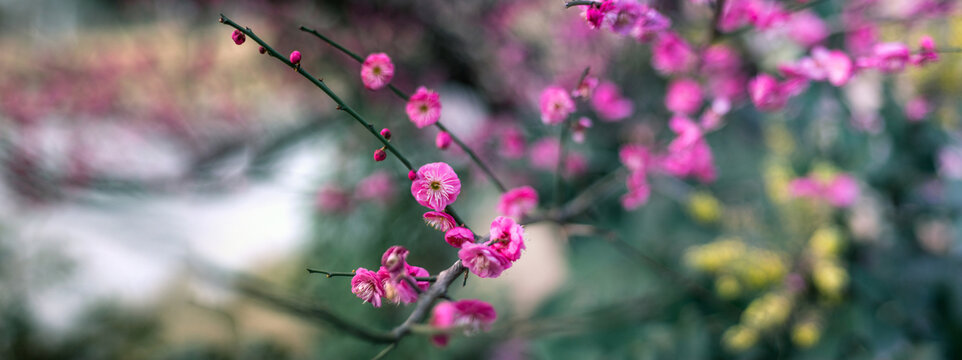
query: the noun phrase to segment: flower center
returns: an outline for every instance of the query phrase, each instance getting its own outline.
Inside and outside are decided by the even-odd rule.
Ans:
[[[427,113],[429,109],[428,105],[426,104],[422,104],[419,109],[421,113]]]
[[[440,182],[436,181],[432,181],[430,184],[431,189],[436,191],[441,190],[441,186]]]
[[[375,75],[379,76],[382,74],[382,70],[379,66],[375,66],[374,68],[373,66],[372,73]]]
[[[370,297],[373,293],[373,285],[367,282],[363,282],[354,287],[354,293],[365,299]]]

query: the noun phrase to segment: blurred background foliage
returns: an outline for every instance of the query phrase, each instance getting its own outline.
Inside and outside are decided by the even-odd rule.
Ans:
[[[663,99],[667,82],[651,69],[649,47],[586,28],[577,9],[565,10],[561,1],[146,1],[42,1],[0,1],[0,156],[4,176],[0,228],[0,359],[200,359],[369,358],[382,349],[309,318],[288,314],[280,303],[245,292],[237,279],[330,309],[371,329],[389,329],[405,320],[411,307],[370,308],[350,293],[349,279],[306,274],[305,266],[335,271],[375,267],[384,248],[400,244],[411,250],[409,261],[434,273],[448,267],[457,252],[420,221],[421,208],[408,197],[406,171],[392,161],[370,162],[375,143],[316,89],[248,44],[236,47],[216,20],[221,12],[252,28],[281,51],[300,49],[306,66],[379,127],[391,127],[395,143],[417,164],[444,160],[454,166],[466,187],[456,205],[472,228],[485,228],[494,214],[498,192],[457,148],[441,152],[432,146],[436,129],[414,130],[391,93],[364,91],[357,78],[358,64],[296,28],[311,26],[359,53],[387,52],[399,69],[393,83],[407,92],[422,84],[440,91],[444,108],[441,120],[479,153],[511,187],[531,184],[546,205],[553,201],[554,167],[539,168],[532,147],[557,138],[558,129],[541,124],[535,96],[548,84],[573,84],[584,69],[616,83],[635,106],[634,115],[620,123],[595,123],[583,144],[571,144],[562,200],[619,170],[618,150],[624,143],[665,144],[672,138]],[[749,106],[735,106],[724,127],[708,136],[720,177],[709,185],[657,175],[649,203],[627,213],[613,194],[599,199],[575,223],[594,227],[537,224],[527,227],[529,247],[522,261],[502,278],[482,281],[475,277],[450,292],[456,298],[478,298],[493,303],[500,316],[491,332],[456,339],[439,349],[420,336],[407,337],[390,358],[603,359],[962,359],[962,186],[958,54],[944,54],[941,63],[895,76],[868,75],[843,90],[816,83],[781,112],[764,114]],[[787,195],[789,181],[801,176],[832,177],[841,172],[855,176],[862,194],[847,210]],[[805,51],[797,45],[738,33],[725,42],[745,52],[752,73]],[[926,32],[949,48],[962,31],[956,12],[946,17],[922,22],[893,21],[883,28],[883,39],[909,41]],[[691,42],[702,40],[711,12],[688,2],[656,1]],[[933,105],[922,121],[907,121],[905,106],[920,95]],[[504,133],[520,133],[527,148],[519,155],[505,149]],[[811,8],[827,19],[838,13],[841,1],[819,1]],[[826,42],[841,48],[844,39],[837,33]],[[579,115],[595,116],[583,103]],[[956,150],[955,164],[942,158]]]

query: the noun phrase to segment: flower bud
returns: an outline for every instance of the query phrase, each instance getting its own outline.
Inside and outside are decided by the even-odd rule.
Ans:
[[[416,171],[412,170],[410,172],[409,170],[408,176],[409,180],[413,181],[417,179],[417,175]]]
[[[383,148],[381,149],[377,149],[374,153],[374,160],[378,162],[385,160],[387,155]]]
[[[445,131],[440,131],[436,138],[436,147],[442,150],[446,150],[450,146],[452,139],[449,133]]]
[[[380,135],[386,139],[386,140],[390,140],[392,135],[391,131],[387,128],[385,128],[380,131]]]
[[[295,50],[291,53],[289,58],[290,62],[294,64],[294,65],[298,65],[301,60],[301,54],[300,52]]]
[[[235,43],[236,45],[240,45],[244,43],[246,39],[246,35],[240,31],[235,29],[232,34],[232,39]]]
[[[258,50],[260,54],[265,54],[267,51],[265,47],[261,46],[260,45]]]

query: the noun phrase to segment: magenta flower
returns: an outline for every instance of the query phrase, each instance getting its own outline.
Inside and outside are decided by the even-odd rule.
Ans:
[[[407,265],[406,261],[409,251],[402,246],[391,246],[382,256],[381,263],[382,267],[389,273],[391,279],[395,279],[403,273]]]
[[[663,74],[677,74],[690,71],[695,65],[697,61],[696,55],[689,44],[682,38],[678,35],[669,31],[665,31],[657,38],[652,49],[652,66],[657,70]]]
[[[854,73],[854,65],[850,57],[843,52],[838,50],[828,50],[822,47],[818,47],[812,50],[812,58],[819,67],[824,71],[826,79],[834,86],[841,86],[847,83]]]
[[[453,247],[460,248],[466,243],[474,243],[474,234],[469,229],[462,227],[456,227],[449,230],[445,233],[444,240]]]
[[[291,53],[289,57],[289,61],[295,65],[299,65],[299,64],[301,60],[301,53],[296,50]]]
[[[430,211],[423,214],[423,218],[426,224],[439,231],[445,232],[457,226],[455,221],[452,216],[448,214],[443,212],[434,211]]]
[[[552,171],[556,170],[560,155],[560,145],[557,138],[546,137],[534,143],[531,147],[529,157],[530,163],[534,168]]]
[[[497,209],[503,215],[518,219],[537,207],[538,203],[538,194],[531,186],[523,186],[518,188],[512,189],[502,194]]]
[[[606,0],[601,2],[599,6],[586,6],[583,15],[588,23],[590,28],[594,29],[598,29],[604,26],[610,26],[611,18],[608,14],[614,9],[613,0]]]
[[[232,39],[235,43],[236,45],[240,45],[244,43],[246,39],[246,35],[244,33],[239,30],[235,29],[232,33]]]
[[[483,301],[472,299],[466,299],[453,302],[443,301],[437,304],[433,310],[432,316],[429,322],[431,326],[444,330],[454,328],[462,328],[466,335],[489,330],[490,326],[498,318],[495,309],[488,303]],[[445,346],[448,342],[449,335],[443,333],[432,337],[431,340],[436,346]]]
[[[649,150],[644,146],[636,144],[628,144],[622,146],[619,151],[619,157],[622,164],[632,172],[646,172],[651,158]]]
[[[836,207],[847,207],[853,204],[857,200],[860,191],[857,182],[850,175],[840,174],[827,179],[820,179],[812,176],[799,178],[794,180],[789,183],[789,192],[791,196],[810,198],[825,201]]]
[[[407,304],[416,302],[419,296],[418,291],[412,287],[405,277],[413,281],[421,292],[429,290],[430,283],[426,281],[416,281],[414,277],[427,277],[431,275],[427,270],[420,267],[405,264],[402,275],[392,279],[385,283],[387,297],[396,303],[403,303]],[[379,270],[379,274],[387,270],[383,268]]]
[[[820,44],[828,37],[830,30],[824,21],[811,10],[803,10],[792,14],[787,25],[789,36],[796,42],[804,47],[811,47]]]
[[[385,296],[384,282],[385,278],[373,271],[368,270],[364,268],[359,268],[355,271],[355,275],[351,280],[352,292],[366,303],[370,303],[375,307],[381,307],[381,298]]]
[[[621,95],[620,91],[615,83],[605,82],[598,86],[595,90],[591,100],[592,107],[602,120],[611,121],[620,121],[630,116],[634,112],[633,103],[629,100]]]
[[[383,171],[377,171],[359,181],[355,189],[355,198],[362,200],[378,200],[381,202],[389,201],[393,197],[394,189],[394,181],[388,173]]]
[[[444,131],[440,131],[437,135],[435,142],[435,144],[438,149],[445,150],[450,146],[452,142],[452,138],[448,132]]]
[[[754,105],[760,110],[765,111],[771,111],[780,109],[785,106],[787,99],[779,83],[773,76],[762,73],[751,80],[748,85],[748,92]]]
[[[526,248],[523,237],[523,229],[522,225],[516,223],[511,217],[499,216],[492,223],[490,229],[490,236],[491,242],[490,247],[512,262],[517,261],[521,255],[521,251]]]
[[[933,39],[930,36],[926,35],[920,39],[920,49],[918,54],[912,56],[910,60],[912,64],[920,66],[930,62],[936,62],[939,58],[938,54],[935,50],[935,44]]]
[[[701,107],[703,99],[700,85],[697,81],[687,78],[674,79],[669,85],[665,100],[665,104],[668,109],[673,112],[682,114],[689,115],[695,112]]]
[[[643,172],[637,171],[629,174],[626,180],[626,185],[628,189],[628,193],[621,198],[622,206],[627,210],[633,210],[645,204],[649,198],[651,189],[648,183],[646,174]]]
[[[682,136],[678,136],[669,146],[669,153],[661,159],[660,164],[662,169],[670,174],[679,177],[687,177],[692,176],[704,183],[709,183],[715,180],[717,174],[713,162],[713,156],[710,148],[704,139],[700,138],[693,142],[680,146],[684,141]]]
[[[905,44],[897,42],[884,43],[876,44],[873,50],[874,56],[871,61],[872,65],[879,70],[885,72],[897,72],[903,70],[910,58],[910,50]]]
[[[511,267],[511,261],[499,252],[488,246],[484,245],[466,242],[462,245],[461,250],[457,253],[463,265],[476,275],[482,278],[497,278],[505,270]]]
[[[590,98],[595,88],[598,86],[599,82],[598,78],[589,75],[584,77],[580,84],[573,90],[571,96],[575,98]]]
[[[575,105],[567,91],[560,87],[556,86],[549,86],[543,90],[540,96],[540,109],[543,123],[550,125],[561,123],[575,110]]]
[[[433,124],[439,120],[441,113],[441,103],[439,99],[439,94],[422,86],[416,90],[415,94],[410,97],[406,106],[406,112],[411,122],[415,124],[419,129]]]
[[[361,78],[365,87],[370,90],[378,90],[388,85],[393,77],[394,73],[394,66],[389,56],[384,53],[375,53],[369,55],[362,64],[361,69]]]
[[[522,132],[515,127],[510,127],[500,132],[500,153],[503,157],[511,159],[517,159],[523,157],[526,145],[525,138]]]
[[[424,165],[418,169],[416,179],[412,181],[411,192],[417,202],[422,205],[437,211],[443,211],[444,208],[456,200],[461,190],[461,183],[457,175],[454,171],[448,164],[441,162],[437,162]]]

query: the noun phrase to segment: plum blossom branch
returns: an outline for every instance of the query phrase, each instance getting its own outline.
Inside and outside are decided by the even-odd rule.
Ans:
[[[425,293],[420,296],[415,308],[406,320],[390,332],[398,340],[411,332],[413,327],[425,319],[429,311],[438,298],[445,296],[448,288],[466,269],[459,259],[455,263],[445,270],[439,273],[437,280]]]
[[[507,192],[506,188],[493,172],[477,155],[473,150],[439,121],[434,123],[438,129],[449,134],[451,138],[482,170],[486,175],[502,193]],[[315,36],[344,53],[359,63],[364,63],[364,58],[351,51],[343,46],[313,29],[301,25],[300,30],[311,34]],[[411,97],[392,84],[387,84],[388,88],[403,101],[408,101]]]
[[[599,4],[601,3],[597,1],[585,1],[577,0],[579,1],[574,1],[566,2],[564,7],[569,8],[575,6],[583,5],[592,6]]]
[[[354,272],[330,272],[322,270],[307,268],[308,273],[315,274],[313,273],[324,274],[327,278],[336,277],[352,277],[357,274]],[[434,276],[429,277],[414,277],[414,281],[427,282],[435,282],[438,278]]]
[[[322,80],[310,74],[299,65],[292,62],[260,38],[249,28],[243,27],[222,14],[220,14],[220,22],[234,28],[253,40],[265,49],[266,53],[280,61],[306,78],[319,88],[337,104],[337,109],[346,112],[357,121],[383,144],[385,148],[397,157],[408,170],[415,170],[411,162],[383,136],[374,127],[371,123],[367,121],[351,107],[345,103]],[[465,224],[463,220],[458,216],[456,212],[451,206],[447,206],[445,210],[460,224]]]

